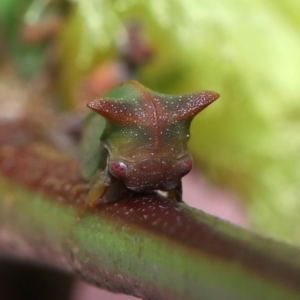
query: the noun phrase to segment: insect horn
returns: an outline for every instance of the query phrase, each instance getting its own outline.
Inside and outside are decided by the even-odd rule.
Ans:
[[[209,91],[200,91],[193,93],[185,94],[180,97],[181,103],[180,107],[176,110],[178,111],[172,113],[172,116],[169,117],[173,119],[173,120],[180,121],[191,119],[196,116],[199,112],[206,108],[209,105],[219,98],[219,94],[215,92]]]

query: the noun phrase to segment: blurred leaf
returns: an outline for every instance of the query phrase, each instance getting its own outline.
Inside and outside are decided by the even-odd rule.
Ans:
[[[29,78],[48,68],[49,68],[51,60],[55,60],[51,45],[58,29],[61,17],[64,12],[66,4],[64,0],[59,1],[43,0],[27,0],[22,2],[14,0],[11,1],[5,0],[0,1],[0,23],[3,32],[5,48],[8,58],[12,59],[14,65],[21,76]]]

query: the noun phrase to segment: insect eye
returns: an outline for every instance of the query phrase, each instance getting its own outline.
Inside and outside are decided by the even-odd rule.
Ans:
[[[110,162],[109,167],[109,169],[112,175],[118,179],[124,179],[126,176],[127,171],[127,167],[125,163],[121,162]]]
[[[181,163],[182,165],[182,174],[185,175],[190,172],[190,171],[192,168],[193,164],[193,160],[189,157],[188,158],[184,158]]]

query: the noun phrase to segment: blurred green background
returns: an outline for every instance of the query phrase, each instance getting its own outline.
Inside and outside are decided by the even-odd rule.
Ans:
[[[75,0],[71,1],[47,0],[0,0],[1,64],[6,64],[8,60],[12,61],[19,75],[28,80],[34,80],[46,72],[55,104],[58,110],[78,111],[81,103],[87,99],[92,86],[110,77],[117,81],[116,75],[110,75],[104,78],[102,74],[113,74],[128,73],[143,84],[154,90],[165,93],[184,93],[203,89],[217,91],[222,97],[193,121],[190,147],[197,166],[211,181],[232,191],[245,203],[250,219],[252,228],[261,233],[295,244],[300,244],[299,218],[300,212],[300,58],[300,2],[288,0],[271,1],[205,0],[156,0],[148,1],[126,0]],[[151,53],[147,61],[138,64],[131,68],[126,57],[126,40],[129,22],[138,23],[146,45]]]

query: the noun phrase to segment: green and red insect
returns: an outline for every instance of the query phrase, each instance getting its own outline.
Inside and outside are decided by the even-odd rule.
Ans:
[[[190,134],[189,130],[192,118],[219,97],[217,93],[209,91],[203,91],[176,96],[157,93],[148,89],[135,81],[127,81],[117,86],[97,100],[89,102],[87,106],[95,111],[88,116],[82,140],[81,163],[81,171],[84,179],[91,182],[92,186],[87,199],[88,205],[93,206],[101,202],[110,202],[117,201],[120,193],[123,189],[135,192],[145,192],[159,190],[168,192],[168,197],[177,201],[182,201],[181,178],[192,169],[192,159],[187,146]]]

